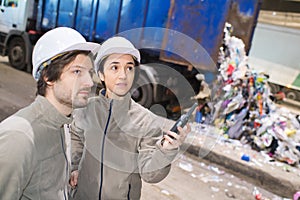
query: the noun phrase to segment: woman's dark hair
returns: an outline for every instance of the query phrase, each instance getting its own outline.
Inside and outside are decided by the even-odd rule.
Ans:
[[[133,84],[134,85],[138,79],[140,71],[140,68],[138,66],[141,64],[133,57],[135,69],[135,72]],[[104,65],[107,60],[108,56],[104,58],[98,63],[95,64],[99,67],[97,67],[97,70],[98,68],[97,73],[101,72],[100,73],[104,74]],[[101,83],[106,89],[105,82],[101,80]]]
[[[45,67],[42,71],[38,81],[37,82],[37,95],[45,96],[46,93],[47,83],[46,81],[56,81],[60,79],[62,73],[65,66],[74,61],[77,55],[82,54],[87,55],[93,60],[92,54],[88,51],[72,51],[64,54],[52,60],[50,64]]]

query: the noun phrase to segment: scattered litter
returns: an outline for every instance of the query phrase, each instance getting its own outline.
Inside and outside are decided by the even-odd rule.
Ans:
[[[249,162],[250,160],[250,156],[246,154],[243,154],[241,158],[243,160]]]
[[[244,186],[236,185],[234,187],[237,189],[249,190],[250,189]]]
[[[201,167],[205,167],[207,165],[205,163],[201,162],[200,165]]]
[[[236,198],[234,194],[230,193],[228,189],[225,189],[224,191],[227,197],[235,199]]]
[[[219,192],[221,190],[219,188],[211,186],[211,190],[214,192]]]
[[[171,194],[166,190],[161,190],[161,193],[168,196]]]
[[[253,194],[256,200],[262,200],[262,195],[256,187],[254,187],[253,192]]]
[[[226,173],[222,170],[221,170],[217,167],[212,166],[208,166],[208,169],[215,172],[216,173],[220,175]]]
[[[186,163],[180,162],[179,165],[180,168],[186,171],[191,172],[193,171],[193,167],[192,164],[188,163]]]
[[[243,148],[246,145],[259,152],[263,152],[270,158],[266,159],[271,162],[274,160],[293,166],[298,166],[300,159],[300,117],[292,113],[287,109],[281,108],[277,105],[268,83],[269,79],[269,75],[265,72],[259,72],[252,69],[248,62],[248,58],[245,49],[245,45],[241,39],[231,35],[230,29],[231,25],[227,24],[224,33],[223,44],[220,50],[220,55],[217,63],[219,71],[218,77],[211,84],[212,88],[210,88],[212,93],[207,92],[208,95],[213,94],[219,94],[212,97],[211,102],[206,102],[211,112],[205,113],[205,121],[198,124],[193,129],[199,133],[217,137],[211,133],[211,127],[217,129],[222,138],[217,142],[230,143],[237,147]],[[249,162],[251,161],[250,157],[243,156],[242,160]],[[251,163],[261,166],[261,163],[255,161]],[[210,122],[209,127],[205,122],[206,121]],[[202,127],[208,130],[203,132]]]
[[[293,197],[293,200],[299,200],[300,198],[300,191],[299,191],[295,193]]]
[[[212,182],[223,182],[223,179],[219,178],[219,176],[207,176],[199,178],[205,183]]]
[[[290,166],[285,165],[284,167],[283,165],[283,171],[290,172],[291,170]]]
[[[264,167],[263,166],[258,160],[253,158],[252,160],[251,158],[251,161],[260,167]]]

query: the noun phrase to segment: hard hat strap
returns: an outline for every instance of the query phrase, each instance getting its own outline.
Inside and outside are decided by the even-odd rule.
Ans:
[[[63,52],[65,53],[61,53],[54,56],[41,64],[38,68],[36,73],[35,78],[37,80],[40,78],[42,70],[47,67],[47,66],[51,64],[51,62],[57,58],[62,56],[68,53],[69,52]]]

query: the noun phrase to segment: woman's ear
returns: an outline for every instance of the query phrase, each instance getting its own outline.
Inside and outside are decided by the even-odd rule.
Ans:
[[[100,80],[104,82],[104,75],[100,72],[98,72]]]

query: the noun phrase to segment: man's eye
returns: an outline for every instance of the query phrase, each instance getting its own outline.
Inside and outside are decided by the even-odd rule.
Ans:
[[[132,66],[130,66],[126,68],[128,69],[126,70],[130,71],[134,70],[134,67]]]

